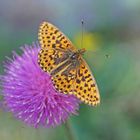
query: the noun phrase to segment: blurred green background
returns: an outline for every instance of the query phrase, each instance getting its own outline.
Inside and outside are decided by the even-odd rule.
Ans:
[[[96,78],[99,88],[101,96],[101,102],[100,106],[94,108],[83,104],[80,106],[79,115],[71,117],[70,120],[74,133],[79,140],[140,140],[140,92],[139,94],[140,86],[140,7],[140,0],[107,0],[103,1],[99,0],[42,0],[38,1],[32,0],[9,0],[1,1],[0,2],[0,74],[4,73],[3,72],[2,62],[5,60],[5,56],[11,56],[11,51],[15,50],[19,53],[19,47],[25,44],[32,44],[32,42],[37,41],[38,26],[43,20],[48,21],[58,26],[72,41],[76,46],[80,48],[81,34],[81,19],[84,19],[84,30],[83,45],[88,51],[84,56],[92,70]],[[67,134],[63,125],[54,128],[48,129],[43,128],[37,129],[32,128],[15,119],[10,113],[6,113],[0,110],[0,140],[67,140]]]

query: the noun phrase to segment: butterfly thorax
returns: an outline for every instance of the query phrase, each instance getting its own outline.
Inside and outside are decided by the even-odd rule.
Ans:
[[[60,63],[56,68],[51,71],[51,75],[55,75],[60,72],[65,75],[69,75],[69,73],[72,69],[76,69],[76,67],[78,67],[81,63],[81,59],[82,55],[85,51],[85,49],[80,49],[74,52],[70,51],[64,53],[64,56],[62,57],[62,61],[60,61]],[[64,60],[63,57],[66,57]]]
[[[73,60],[75,60],[81,57],[82,53],[83,55],[85,51],[84,47],[83,49],[80,49],[75,52],[72,52],[71,56],[70,54],[70,59]]]

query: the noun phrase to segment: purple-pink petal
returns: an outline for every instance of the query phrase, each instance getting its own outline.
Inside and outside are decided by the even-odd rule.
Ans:
[[[67,119],[72,114],[77,114],[77,110],[79,109],[79,101],[75,96],[71,95],[67,95],[60,93],[54,89],[51,79],[51,76],[47,73],[42,71],[37,62],[37,58],[40,48],[39,44],[34,44],[31,46],[25,45],[25,46],[21,48],[23,52],[24,53],[20,56],[14,52],[13,53],[13,57],[12,59],[8,58],[4,65],[5,69],[5,73],[0,77],[1,81],[1,85],[4,98],[4,102],[8,109],[18,118],[22,120],[26,123],[35,127],[41,126],[45,126],[47,127],[59,125]]]

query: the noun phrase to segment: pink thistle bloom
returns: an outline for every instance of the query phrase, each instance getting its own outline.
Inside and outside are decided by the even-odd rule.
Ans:
[[[76,115],[79,108],[79,100],[72,95],[67,95],[60,93],[54,89],[51,79],[50,75],[47,73],[42,71],[37,62],[38,53],[41,47],[37,44],[33,44],[32,46],[28,46],[22,47],[23,53],[21,56],[17,55],[14,51],[13,56],[13,58],[8,60],[4,65],[5,69],[5,73],[1,77],[1,85],[4,98],[4,102],[9,111],[10,111],[18,118],[22,120],[26,123],[35,127],[42,126],[50,127],[53,126],[53,127],[59,125],[67,119],[70,115],[74,114]]]

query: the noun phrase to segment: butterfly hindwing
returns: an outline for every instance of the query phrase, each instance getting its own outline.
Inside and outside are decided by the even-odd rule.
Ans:
[[[52,80],[54,85],[56,89],[57,90],[63,93],[68,94],[73,94],[74,92],[75,86],[74,82],[75,84],[76,74],[76,69],[72,68],[71,64],[69,65],[62,71],[58,73],[54,76],[52,76]]]
[[[63,54],[64,54],[63,52],[52,49],[41,49],[38,55],[38,62],[40,66],[45,72],[49,72],[50,73],[53,69],[57,67],[57,65],[61,62],[57,60],[62,59],[63,59]]]

